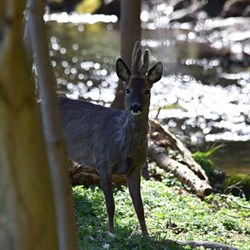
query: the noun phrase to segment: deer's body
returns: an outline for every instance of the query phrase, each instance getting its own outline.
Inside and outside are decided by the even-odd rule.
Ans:
[[[61,97],[60,100],[61,117],[64,128],[68,149],[68,154],[71,159],[79,164],[95,168],[100,172],[108,171],[119,174],[128,174],[128,165],[133,162],[140,166],[146,163],[147,143],[148,121],[147,117],[138,117],[138,122],[134,122],[136,117],[127,112],[109,108],[83,101],[73,100],[67,98]]]
[[[68,99],[61,97],[60,102],[61,118],[66,139],[69,157],[75,162],[79,164],[95,168],[99,174],[105,197],[107,210],[109,221],[109,232],[113,233],[114,202],[112,190],[112,173],[127,174],[128,186],[132,200],[143,234],[147,234],[143,207],[140,190],[140,184],[141,170],[146,163],[147,149],[148,116],[150,101],[150,90],[153,84],[161,78],[163,69],[162,63],[158,63],[148,71],[149,61],[149,52],[145,51],[142,66],[141,61],[142,50],[139,47],[139,43],[136,43],[133,53],[131,72],[122,59],[117,59],[116,69],[118,77],[125,82],[126,94],[124,111],[112,109],[82,101]]]

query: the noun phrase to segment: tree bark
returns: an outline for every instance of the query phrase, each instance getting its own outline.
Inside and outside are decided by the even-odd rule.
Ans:
[[[3,36],[4,18],[5,14],[4,16],[6,2],[7,1],[4,0],[0,1],[0,44]]]
[[[53,200],[52,186],[50,177],[38,107],[35,101],[34,95],[35,91],[33,83],[31,80],[31,73],[26,63],[26,59],[22,37],[22,30],[23,16],[25,5],[25,1],[17,0],[5,0],[6,6],[4,12],[4,30],[3,37],[1,41],[0,62],[0,243],[1,249],[8,250],[18,249],[21,250],[31,250],[58,249],[55,212]]]
[[[141,0],[121,0],[121,10],[120,29],[121,35],[120,39],[121,43],[121,56],[127,65],[131,65],[131,58],[132,52],[135,42],[141,40],[141,22],[140,18],[141,8]],[[118,109],[124,109],[124,89],[123,82],[119,81],[116,91],[116,95],[114,100],[111,106]]]
[[[54,202],[56,210],[58,238],[60,250],[70,250],[77,249],[75,229],[73,215],[73,207],[68,172],[68,167],[65,147],[59,114],[58,99],[56,98],[55,91],[56,81],[50,63],[49,54],[48,41],[43,19],[44,1],[40,0],[27,0],[27,18],[26,31],[27,38],[30,38],[31,48],[34,62],[36,67],[39,91],[41,99],[41,106],[43,126],[51,176],[54,194]],[[27,44],[30,40],[26,40]]]

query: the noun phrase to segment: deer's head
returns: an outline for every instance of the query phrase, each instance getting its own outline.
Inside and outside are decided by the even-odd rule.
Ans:
[[[148,114],[148,111],[150,103],[150,91],[154,83],[160,80],[162,76],[163,72],[163,64],[160,62],[156,63],[153,67],[149,69],[149,50],[145,50],[145,51],[142,57],[142,50],[140,47],[140,43],[136,41],[134,48],[132,56],[132,62],[131,71],[129,68],[121,58],[118,59],[116,65],[116,71],[119,78],[124,81],[125,87],[125,109],[131,112],[132,115],[137,115]]]

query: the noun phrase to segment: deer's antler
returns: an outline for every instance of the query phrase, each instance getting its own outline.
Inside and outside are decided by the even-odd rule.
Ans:
[[[147,73],[149,66],[149,50],[145,50],[143,57],[143,62],[142,66],[141,66],[139,71],[141,75],[145,75]]]
[[[139,75],[139,69],[141,64],[141,60],[142,50],[140,47],[140,43],[141,42],[137,41],[134,46],[133,52],[132,55],[132,60],[131,71],[132,75]]]
[[[132,75],[144,75],[147,73],[149,66],[149,50],[145,50],[145,51],[143,55],[143,64],[141,61],[142,54],[142,50],[140,47],[140,43],[141,42],[137,41],[134,46],[134,47],[132,55],[132,64],[131,69]]]

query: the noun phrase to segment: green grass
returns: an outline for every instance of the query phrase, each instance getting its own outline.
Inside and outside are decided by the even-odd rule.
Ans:
[[[142,192],[147,225],[150,235],[150,239],[144,239],[141,235],[136,216],[126,187],[121,190],[115,189],[114,192],[116,208],[115,217],[115,231],[116,237],[112,238],[107,235],[107,218],[103,193],[99,187],[87,188],[80,186],[73,188],[73,194],[80,249],[84,250],[113,249],[123,250],[128,249],[191,249],[191,247],[178,247],[169,240],[188,241],[208,241],[226,244],[238,247],[241,250],[250,250],[250,202],[240,198],[228,195],[212,194],[203,201],[185,190],[181,184],[168,174],[162,182],[154,181],[142,181]]]

